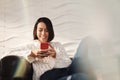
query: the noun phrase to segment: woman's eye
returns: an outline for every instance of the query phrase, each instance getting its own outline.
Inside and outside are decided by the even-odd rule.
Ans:
[[[39,30],[39,32],[42,32],[42,30]]]
[[[48,30],[44,30],[40,29],[37,31],[42,32],[43,31],[48,32]]]

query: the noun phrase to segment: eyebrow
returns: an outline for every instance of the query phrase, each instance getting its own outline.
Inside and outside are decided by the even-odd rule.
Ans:
[[[45,29],[43,28],[37,28],[40,29]],[[45,30],[48,30],[46,27]]]

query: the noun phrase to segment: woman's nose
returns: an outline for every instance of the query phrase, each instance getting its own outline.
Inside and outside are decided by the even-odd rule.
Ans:
[[[43,35],[45,35],[45,31],[43,29],[42,34]]]

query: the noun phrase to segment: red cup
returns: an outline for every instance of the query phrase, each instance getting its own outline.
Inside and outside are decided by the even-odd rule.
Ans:
[[[44,42],[43,44],[43,41],[40,45],[40,49],[45,50],[43,49],[48,49],[48,42]]]

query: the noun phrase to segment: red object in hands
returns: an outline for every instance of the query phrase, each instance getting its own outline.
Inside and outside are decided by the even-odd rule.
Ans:
[[[48,42],[43,42],[45,43],[41,43],[40,48],[43,49],[48,49]]]

